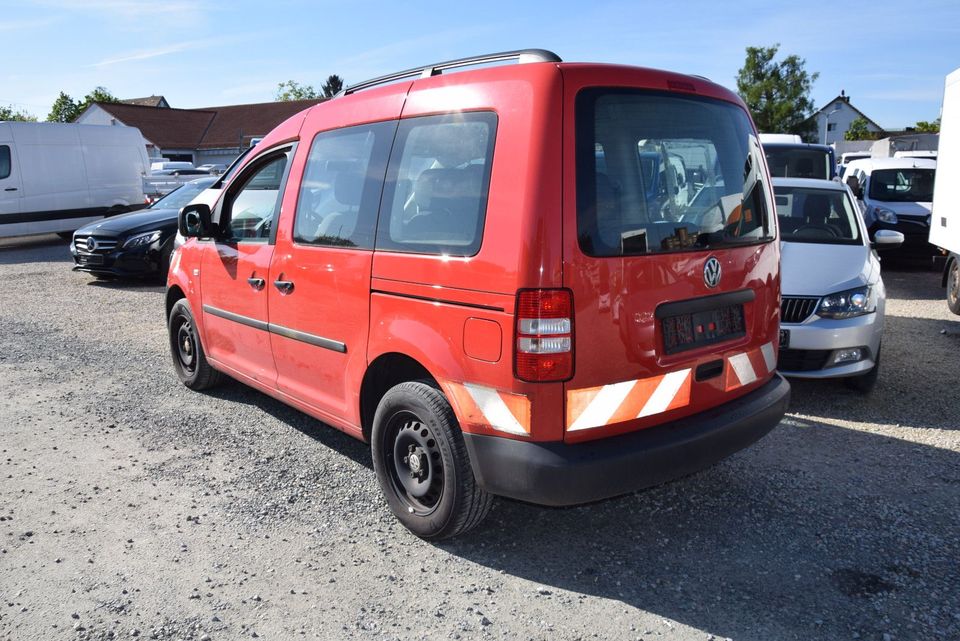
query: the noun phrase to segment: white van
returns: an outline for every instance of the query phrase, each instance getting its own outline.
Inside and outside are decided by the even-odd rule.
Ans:
[[[149,162],[143,137],[138,129],[132,127],[26,122],[0,122],[0,237],[45,233],[65,234],[106,215],[118,214],[145,206],[142,179],[149,171]]]
[[[946,296],[949,309],[956,314],[960,314],[960,210],[957,205],[960,200],[960,183],[957,179],[960,174],[960,69],[956,69],[946,77],[941,119],[937,179],[935,183],[933,196],[932,219],[929,235],[929,242],[941,250],[945,257],[941,284],[946,287]]]
[[[935,174],[937,167],[937,161],[921,158],[869,158],[849,162],[843,179],[857,198],[871,237],[879,229],[898,231],[904,235],[905,241],[900,247],[890,252],[891,257],[918,259],[929,261],[937,251],[928,241]]]
[[[151,163],[151,172],[161,171],[187,169],[194,169],[194,166],[192,162],[184,161],[171,161],[166,160],[162,161],[155,161]]]

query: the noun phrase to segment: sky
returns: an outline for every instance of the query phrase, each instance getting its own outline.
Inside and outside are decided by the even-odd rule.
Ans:
[[[811,92],[817,109],[844,90],[857,108],[886,129],[895,129],[938,118],[945,74],[960,66],[960,4],[957,0],[784,2],[583,1],[382,2],[313,0],[0,0],[0,105],[21,109],[44,120],[60,90],[78,99],[100,85],[121,99],[163,94],[173,107],[194,108],[274,100],[278,83],[290,80],[319,87],[334,72],[349,84],[394,71],[481,53],[527,48],[551,49],[566,61],[622,63],[702,75],[735,90],[735,77],[744,60],[746,47],[780,45],[780,55],[795,54],[806,60],[806,71],[820,73]]]

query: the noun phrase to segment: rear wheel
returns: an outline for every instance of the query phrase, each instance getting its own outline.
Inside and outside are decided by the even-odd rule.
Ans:
[[[951,262],[947,280],[947,292],[946,296],[949,309],[955,314],[960,315],[960,259],[954,258]]]
[[[478,486],[472,472],[461,433],[452,409],[441,391],[429,382],[418,381],[399,384],[385,394],[376,411],[371,435],[372,457],[379,483],[393,514],[413,533],[424,539],[442,539],[462,534],[480,523],[492,507],[492,497]]]
[[[169,317],[168,328],[171,351],[177,375],[186,386],[194,390],[202,390],[210,388],[220,383],[223,375],[209,365],[200,342],[192,312],[186,299],[180,299],[174,304]]]
[[[871,392],[875,385],[879,376],[880,360],[880,348],[878,347],[877,355],[874,360],[875,362],[874,367],[866,373],[844,379],[845,385],[849,388],[864,394]]]

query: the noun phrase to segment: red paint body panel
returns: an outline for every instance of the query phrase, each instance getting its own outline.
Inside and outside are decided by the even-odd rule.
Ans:
[[[721,377],[692,385],[690,405],[650,417],[566,435],[566,390],[589,388],[690,368],[776,340],[779,309],[778,242],[712,251],[597,259],[584,255],[577,242],[574,110],[577,90],[590,86],[632,87],[701,94],[743,106],[734,94],[707,81],[671,73],[619,66],[539,63],[452,73],[362,91],[317,105],[283,123],[259,144],[265,150],[287,141],[299,140],[283,195],[275,245],[239,246],[232,252],[219,245],[189,241],[176,255],[168,282],[184,289],[197,316],[202,340],[214,362],[252,385],[360,438],[360,388],[369,364],[384,354],[402,354],[417,361],[440,383],[460,416],[452,385],[467,383],[529,398],[530,435],[510,435],[474,421],[462,425],[466,432],[537,441],[584,440],[608,436],[695,414],[750,391],[770,377],[725,393]],[[291,240],[297,201],[311,142],[318,132],[366,123],[467,111],[491,111],[498,116],[482,242],[476,256],[458,257],[300,245]],[[575,371],[570,382],[536,383],[521,382],[514,376],[514,309],[518,289],[561,287],[572,290],[574,306]],[[656,348],[663,343],[653,314],[658,304],[748,288],[756,295],[745,307],[747,330],[745,338],[669,356]],[[346,352],[339,352],[200,313],[202,303],[345,344]],[[712,254],[722,262],[723,280],[720,290],[708,290],[703,282],[703,261]],[[245,280],[254,273],[268,280],[267,288],[255,297]],[[280,278],[295,281],[294,291],[284,296],[270,284]],[[191,272],[202,265],[203,292]]]
[[[204,287],[201,304],[266,323],[268,319],[268,307],[267,288],[257,291],[247,281],[248,277],[268,279],[274,247],[266,243],[204,243],[201,272]],[[195,308],[194,315],[203,315],[203,344],[209,358],[242,372],[269,387],[276,386],[277,374],[269,333]]]

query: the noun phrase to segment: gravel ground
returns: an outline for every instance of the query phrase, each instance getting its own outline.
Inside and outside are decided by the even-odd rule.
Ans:
[[[960,323],[948,313],[936,275],[920,271],[890,271],[885,278],[890,293],[882,375],[875,391],[866,399],[833,383],[795,382],[791,415],[765,439],[708,471],[649,491],[584,507],[558,510],[501,500],[481,528],[453,542],[425,544],[396,523],[380,497],[367,447],[257,392],[231,382],[209,394],[192,393],[177,382],[168,359],[160,286],[100,282],[71,270],[66,245],[51,236],[0,244],[0,640],[145,639],[572,639],[903,640],[960,639],[960,439],[958,413]]]

